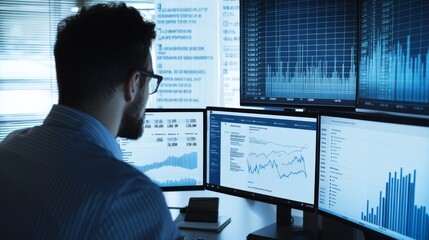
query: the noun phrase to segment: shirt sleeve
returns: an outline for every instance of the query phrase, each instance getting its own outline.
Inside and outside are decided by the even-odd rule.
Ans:
[[[99,226],[96,229],[93,239],[154,239],[164,240],[180,239],[179,231],[176,225],[173,221],[170,213],[168,209],[163,195],[161,191],[156,185],[142,181],[132,181],[120,194],[118,194],[115,198],[107,207]]]

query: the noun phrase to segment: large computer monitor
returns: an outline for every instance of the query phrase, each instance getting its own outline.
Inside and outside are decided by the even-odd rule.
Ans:
[[[165,191],[190,190],[204,190],[205,174],[205,109],[147,109],[144,125],[144,132],[142,137],[138,140],[117,139],[123,152],[123,160],[129,163],[145,174]]]
[[[241,105],[250,106],[264,106],[289,108],[320,108],[325,107],[354,108],[356,99],[358,24],[358,1],[353,0],[337,1],[320,1],[312,0],[308,1],[292,0],[283,1],[251,0],[240,0],[240,97]]]
[[[359,79],[357,101],[357,107],[359,111],[381,111],[404,115],[412,115],[429,116],[429,1],[395,1],[391,0],[377,1],[361,0],[360,39],[360,50]]]
[[[316,190],[317,116],[302,113],[278,112],[243,109],[207,107],[207,178],[206,189],[246,198],[267,202],[283,207],[300,209],[315,212]],[[288,221],[291,217],[289,211],[284,218]]]
[[[429,239],[429,124],[427,120],[373,115],[351,114],[325,114],[320,116],[320,146],[319,189],[318,212],[344,221],[362,229],[366,235],[371,235],[366,239],[373,239],[389,237],[396,239]]]

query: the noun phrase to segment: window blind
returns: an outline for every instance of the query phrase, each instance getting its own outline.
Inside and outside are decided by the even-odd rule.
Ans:
[[[68,0],[1,0],[0,5],[0,142],[12,131],[41,124],[53,104],[57,103],[58,97],[53,49],[56,37],[58,22],[67,16],[75,13],[80,6],[106,2],[97,0],[93,1],[77,0],[72,1]],[[150,7],[153,12],[153,1],[126,1],[132,5],[139,4],[145,8]]]
[[[18,0],[1,0],[0,5],[0,142],[10,132],[16,129],[37,125],[41,123],[53,104],[57,102],[57,91],[53,47],[55,41],[57,24],[63,18],[73,13],[77,6],[76,1]]]
[[[107,2],[99,0],[0,0],[0,141],[13,130],[40,125],[53,104],[57,103],[58,95],[53,51],[56,35],[58,22],[67,16],[75,13],[81,6]],[[217,48],[210,53],[218,59],[218,70],[222,73],[217,79],[209,74],[202,81],[200,89],[192,86],[192,95],[199,99],[199,106],[203,107],[215,103],[219,103],[224,106],[239,106],[238,37],[234,34],[234,41],[223,42],[216,44]],[[216,17],[213,21],[219,21],[223,27],[218,29],[218,39],[231,38],[232,33],[238,33],[238,6],[239,0],[217,0],[217,11],[220,17]],[[136,8],[148,19],[154,21],[160,26],[157,21],[158,10],[169,5],[172,0],[127,0],[127,4]],[[157,40],[162,39],[165,34],[158,28],[157,38],[152,47],[155,71],[160,72],[162,64],[157,58],[157,51],[163,44]],[[217,94],[213,95],[213,99],[206,99],[205,92],[213,81],[220,86]],[[157,95],[150,97],[147,108],[166,107],[158,103],[158,98],[163,98],[161,90]],[[174,91],[180,88],[175,86],[169,88],[168,73],[161,86],[164,91]],[[196,4],[192,1],[174,0],[189,9]],[[190,107],[186,102],[175,102],[168,105],[170,107]],[[191,41],[190,46],[204,48]],[[169,93],[165,93],[163,97],[175,98]],[[196,67],[205,62],[195,61]],[[196,31],[195,36],[202,34]],[[231,55],[232,50],[237,57]],[[231,23],[224,27],[225,22]],[[174,73],[174,77],[181,77]],[[177,52],[171,52],[174,56]],[[192,54],[197,56],[197,52]],[[195,66],[186,66],[192,68]]]

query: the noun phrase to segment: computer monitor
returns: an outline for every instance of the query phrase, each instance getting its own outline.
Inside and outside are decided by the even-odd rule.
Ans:
[[[255,0],[240,0],[240,101],[242,106],[262,106],[292,108],[354,108],[356,99],[358,24],[358,1],[353,0],[337,1],[301,1],[297,0],[277,1]]]
[[[241,197],[271,203],[282,207],[300,209],[315,212],[316,189],[317,117],[306,113],[280,112],[255,110],[240,108],[225,108],[207,107],[207,178],[206,189]],[[284,217],[286,221],[290,221],[291,216],[289,210]]]
[[[146,115],[144,123],[144,134],[139,140],[117,139],[123,152],[123,160],[127,162],[145,174],[164,191],[193,190],[204,190],[205,173],[205,109],[146,109]]]
[[[373,236],[365,239],[373,239],[390,237],[396,239],[429,239],[429,123],[421,119],[399,118],[400,117],[357,114],[336,114],[320,115],[320,151],[318,209],[321,214],[342,220],[364,230],[364,234]]]
[[[361,0],[360,39],[360,50],[359,79],[357,99],[357,107],[358,111],[370,112],[381,111],[398,115],[411,115],[423,117],[429,116],[429,1],[377,1]]]
[[[157,37],[152,45],[153,55],[152,54],[154,71],[164,77],[162,84],[157,93],[151,96],[155,106],[164,108],[173,107],[202,108],[222,102],[222,105],[237,105],[239,101],[239,18],[239,0],[151,0],[135,1],[137,5],[148,5],[148,1],[154,3],[153,20],[156,24]]]

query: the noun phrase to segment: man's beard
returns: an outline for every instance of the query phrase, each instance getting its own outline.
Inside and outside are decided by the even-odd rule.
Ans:
[[[143,96],[141,94],[140,97],[136,98],[134,102],[130,106],[125,109],[118,132],[118,137],[121,137],[135,140],[141,137],[144,131],[143,126],[144,117],[141,117],[141,111],[143,111],[143,105],[142,107],[143,102],[142,100]]]

